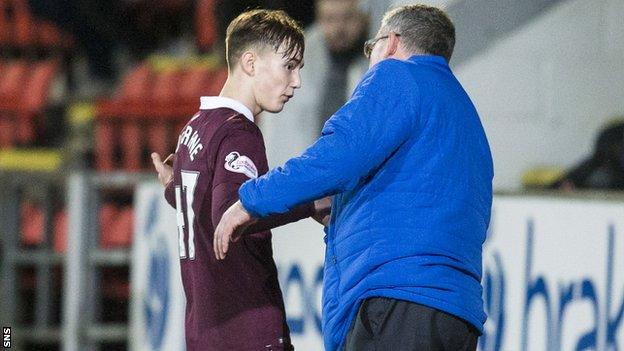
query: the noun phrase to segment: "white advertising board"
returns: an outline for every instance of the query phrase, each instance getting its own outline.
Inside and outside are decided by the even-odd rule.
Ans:
[[[135,226],[133,244],[131,283],[132,295],[130,317],[130,350],[137,351],[184,351],[184,318],[185,300],[182,285],[179,260],[177,231],[175,212],[164,200],[162,187],[158,184],[150,183],[139,186],[135,194]]]
[[[496,197],[489,236],[484,246],[484,297],[488,318],[485,335],[480,338],[480,346],[483,351],[498,350],[545,350],[549,351],[570,350],[614,350],[624,348],[624,331],[622,327],[622,314],[624,306],[624,203],[581,200],[509,197]]]
[[[490,229],[483,253],[484,265],[483,275],[484,297],[488,318],[484,334],[478,342],[481,351],[506,351],[615,350],[624,348],[623,316],[624,312],[624,203],[618,202],[508,196],[499,196],[495,198]],[[134,243],[132,325],[132,350],[180,350],[183,343],[183,310],[184,300],[180,281],[175,213],[162,199],[162,189],[157,185],[140,187],[136,197],[136,234]],[[322,275],[324,248],[322,227],[311,220],[305,220],[273,230],[274,257],[278,267],[293,343],[298,351],[323,350],[320,330]]]

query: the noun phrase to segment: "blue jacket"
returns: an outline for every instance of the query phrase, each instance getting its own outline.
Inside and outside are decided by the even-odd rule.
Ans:
[[[444,311],[464,319],[482,331],[486,316],[483,310],[481,279],[482,269],[482,244],[485,239],[491,213],[493,168],[489,146],[476,109],[442,57],[413,55],[408,61],[387,59],[372,67],[363,78],[348,102],[328,120],[319,139],[300,156],[256,179],[247,182],[238,190],[242,204],[252,215],[259,216],[285,212],[301,203],[334,194],[331,220],[327,232],[323,295],[323,331],[326,350],[340,349],[361,301],[370,296],[382,296],[411,301]]]

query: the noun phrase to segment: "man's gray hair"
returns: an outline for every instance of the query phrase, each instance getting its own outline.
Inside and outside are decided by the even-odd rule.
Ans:
[[[381,32],[386,34],[391,31],[400,35],[400,40],[407,51],[414,54],[429,54],[442,56],[449,62],[453,52],[455,41],[455,29],[453,23],[445,12],[437,8],[424,5],[408,5],[395,8],[387,12],[382,21],[381,28]]]

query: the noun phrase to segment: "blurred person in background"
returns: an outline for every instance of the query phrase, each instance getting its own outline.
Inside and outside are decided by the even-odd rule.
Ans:
[[[285,212],[306,201],[334,194],[327,234],[323,284],[323,329],[325,350],[475,350],[486,319],[482,297],[482,249],[491,216],[493,165],[488,142],[475,107],[448,65],[455,45],[455,27],[443,10],[423,5],[400,7],[387,13],[376,35],[365,44],[365,54],[370,60],[370,68],[347,103],[328,120],[319,139],[301,155],[261,177],[245,182],[239,190],[239,201],[225,212],[215,232],[217,258],[224,259],[229,248],[238,245],[230,242],[250,223],[265,216]]]
[[[367,36],[367,17],[357,8],[357,0],[316,0],[316,22],[306,32],[305,68],[301,71],[302,79],[302,86],[299,92],[277,117],[265,118],[261,120],[259,125],[267,139],[267,154],[270,164],[274,166],[282,164],[291,157],[300,153],[318,137],[325,121],[345,103],[368,67],[367,60],[361,56],[361,48]]]
[[[598,135],[592,156],[582,162],[568,171],[561,180],[555,183],[553,187],[569,190],[578,189],[624,190],[624,120],[621,119],[603,128]]]

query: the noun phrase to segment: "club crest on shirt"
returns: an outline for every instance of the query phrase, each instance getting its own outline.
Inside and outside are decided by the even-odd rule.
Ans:
[[[228,154],[225,158],[225,163],[224,165],[225,169],[232,172],[245,174],[247,176],[252,179],[257,178],[258,174],[257,169],[255,165],[251,159],[234,151]]]

